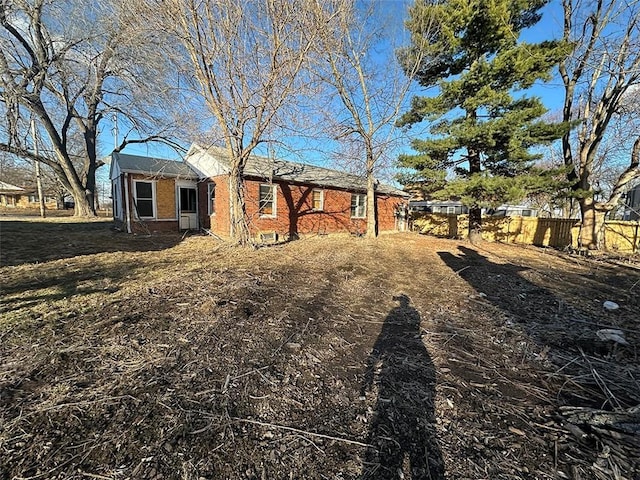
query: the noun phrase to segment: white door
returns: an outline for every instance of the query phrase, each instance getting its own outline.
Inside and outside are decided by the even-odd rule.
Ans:
[[[179,207],[178,214],[180,230],[193,230],[198,229],[197,200],[197,193],[196,188],[190,187],[179,187],[178,191],[179,195]]]

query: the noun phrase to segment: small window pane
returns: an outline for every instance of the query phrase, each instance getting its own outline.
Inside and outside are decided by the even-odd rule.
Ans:
[[[352,194],[351,199],[351,216],[355,218],[364,218],[366,214],[366,195],[362,194]]]
[[[208,200],[209,198],[208,211],[209,215],[211,215],[215,213],[215,184],[213,183],[209,183],[208,186]]]
[[[137,199],[137,205],[138,215],[141,217],[154,217],[153,206],[153,201],[144,199]]]
[[[323,210],[323,191],[319,190],[313,190],[312,195],[312,209],[316,211],[320,211]]]
[[[274,214],[274,191],[275,185],[260,185],[259,196],[259,214],[269,216]]]
[[[153,182],[138,181],[134,183],[135,197],[135,204],[137,211],[139,217],[154,218]]]
[[[152,199],[153,194],[152,191],[152,183],[148,182],[136,182],[136,196],[138,199],[143,198],[148,199]]]
[[[191,213],[196,212],[196,190],[191,188],[180,188],[180,208],[182,212]]]

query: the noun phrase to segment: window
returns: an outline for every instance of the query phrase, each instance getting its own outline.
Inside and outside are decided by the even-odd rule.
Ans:
[[[351,194],[351,218],[365,218],[366,214],[366,194]]]
[[[216,196],[215,189],[215,183],[209,183],[208,186],[208,191],[207,195],[208,201],[208,214],[211,215],[215,214],[215,194]]]
[[[324,206],[324,191],[322,190],[314,189],[312,192],[312,210],[317,211],[322,211]]]
[[[154,186],[152,181],[134,181],[134,200],[138,215],[141,218],[155,218]]]
[[[196,202],[196,188],[179,188],[180,198],[180,212],[185,213],[194,213],[197,211]]]
[[[276,186],[274,185],[264,184],[259,186],[259,214],[262,216],[270,216],[275,217],[276,215],[275,190]]]

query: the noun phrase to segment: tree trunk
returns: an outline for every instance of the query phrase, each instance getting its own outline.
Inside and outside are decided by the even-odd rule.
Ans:
[[[230,211],[231,237],[233,241],[240,245],[245,246],[251,244],[251,239],[246,216],[246,207],[244,199],[244,184],[240,168],[236,167],[232,167],[229,178],[230,186],[230,199],[231,205]]]
[[[96,211],[98,208],[98,195],[96,181],[96,172],[99,166],[98,161],[96,147],[97,127],[94,121],[92,120],[95,115],[93,113],[85,126],[86,129],[84,135],[86,155],[86,177],[84,179],[86,195],[94,215],[97,215]]]
[[[476,245],[482,242],[482,224],[481,207],[471,207],[469,210],[469,221],[468,236],[469,240],[472,244]]]
[[[376,200],[376,184],[373,172],[373,155],[368,154],[367,163],[367,203],[366,207],[367,213],[367,223],[366,238],[374,238],[378,235]]]
[[[469,240],[472,244],[476,245],[482,242],[482,216],[481,207],[474,205],[469,208],[469,219],[468,236]],[[469,165],[469,174],[472,175],[481,173],[481,164],[480,153],[473,149],[468,149]],[[475,118],[475,112],[472,116]]]
[[[92,217],[96,216],[92,199],[90,199],[85,190],[81,188],[77,191],[74,187],[72,194],[74,201],[74,216],[79,217]]]
[[[579,241],[579,246],[592,250],[599,250],[603,241],[602,234],[604,230],[604,222],[607,211],[598,208],[592,198],[585,198],[580,200],[581,216],[582,220]]]

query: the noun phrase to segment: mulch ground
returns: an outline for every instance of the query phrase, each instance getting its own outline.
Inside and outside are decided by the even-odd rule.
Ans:
[[[239,249],[203,236],[135,237],[112,231],[101,222],[60,230],[45,223],[3,222],[0,323],[0,478],[14,479],[492,479],[640,479],[640,269],[636,258],[585,258],[551,250],[500,244],[471,244],[410,234],[385,235],[374,240],[346,237],[319,237],[255,249]],[[618,310],[604,309],[604,301],[617,302]]]

